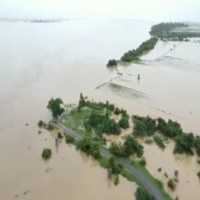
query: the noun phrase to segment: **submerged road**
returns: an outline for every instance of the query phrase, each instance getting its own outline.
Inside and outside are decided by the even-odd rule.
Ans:
[[[124,158],[117,158],[116,157],[115,162],[122,165],[124,169],[132,173],[141,184],[151,195],[155,197],[156,200],[165,200],[164,196],[163,196],[157,188],[145,177],[141,171],[130,163],[131,162]],[[82,139],[82,136],[81,136],[72,130],[68,128],[63,124],[60,122],[56,122],[58,123],[54,123],[55,126],[63,130],[64,134],[70,135],[70,136],[74,137],[75,140],[78,141]],[[101,148],[100,152],[101,154],[101,155],[107,158],[113,157],[112,156],[112,154],[106,149],[102,147]]]

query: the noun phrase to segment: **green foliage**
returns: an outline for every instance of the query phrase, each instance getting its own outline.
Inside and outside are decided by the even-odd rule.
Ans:
[[[63,139],[63,135],[59,132],[58,133],[58,138]]]
[[[54,118],[56,118],[61,115],[64,111],[64,109],[60,106],[64,103],[63,102],[60,98],[53,99],[55,98],[51,98],[49,102],[48,103],[47,108],[51,111]]]
[[[115,122],[115,120],[109,118],[109,115],[107,113],[104,115],[100,114],[99,112],[93,111],[86,121],[85,122],[85,127],[91,127],[95,129],[96,133],[101,135],[103,133],[112,134],[116,134],[117,136],[121,132],[119,124]]]
[[[198,32],[190,32],[186,30],[182,31],[177,31],[174,29],[181,28],[186,28],[190,26],[184,23],[175,23],[169,22],[171,23],[160,23],[156,25],[152,26],[150,33],[153,36],[155,36],[162,39],[163,40],[164,38],[173,39],[173,41],[182,41],[185,39],[183,38],[194,37],[199,37],[200,35],[200,33]]]
[[[200,136],[196,136],[195,141],[195,147],[197,155],[200,156]]]
[[[114,111],[114,114],[119,115],[120,114],[120,110],[117,106]]]
[[[46,160],[50,158],[52,154],[52,153],[51,149],[47,148],[45,148],[44,150],[43,148],[42,154],[42,158]]]
[[[109,60],[106,66],[109,67],[117,66],[118,62],[118,61],[114,59],[110,59],[112,60]]]
[[[75,141],[74,137],[73,137],[70,135],[65,134],[65,139],[66,143],[74,143]]]
[[[158,125],[157,123],[157,128],[159,132],[160,130],[160,133],[168,137],[173,139],[173,138],[177,137],[177,136],[182,134],[182,130],[180,124],[176,122],[169,119],[168,122],[164,122],[166,121],[161,118],[158,118],[157,121]]]
[[[47,127],[45,127],[48,131],[52,131],[54,128],[54,127],[51,123],[47,123],[49,124],[45,126]]]
[[[176,184],[174,180],[173,179],[169,179],[167,184],[170,189],[174,191],[176,187]]]
[[[200,170],[197,174],[197,175],[199,178],[200,180]]]
[[[155,200],[155,198],[148,193],[144,188],[139,187],[138,189],[137,187],[137,190],[135,194],[136,200]]]
[[[37,124],[39,128],[45,128],[47,124],[43,121],[41,120],[39,120],[39,122]]]
[[[139,157],[141,157],[143,154],[143,146],[139,144],[135,138],[131,136],[127,136],[129,137],[126,137],[126,139],[124,143],[124,156],[128,157],[129,156],[133,154],[135,154]]]
[[[123,167],[119,164],[116,164],[115,161],[114,157],[110,157],[112,158],[109,158],[108,163],[108,168],[110,168],[112,173],[112,174],[117,175],[121,172],[122,168]]]
[[[192,149],[195,145],[195,141],[194,137],[192,133],[187,134],[183,133],[185,134],[180,135],[175,138],[175,144],[176,142],[174,152],[177,153],[181,154],[183,153],[187,153],[192,155],[194,154]]]
[[[162,139],[158,136],[153,136],[153,139],[154,141],[162,150],[165,149],[165,144],[164,144]]]
[[[95,159],[99,159],[101,157],[100,150],[100,144],[92,139],[91,137],[87,136],[85,137],[81,140],[77,142],[77,149],[79,149],[83,151],[89,155],[92,155]]]
[[[145,158],[142,158],[139,162],[139,164],[145,166],[146,165],[146,161]]]
[[[123,156],[124,154],[124,149],[122,144],[120,143],[118,143],[112,142],[110,148],[109,149],[112,154],[118,156]]]
[[[156,131],[157,129],[156,124],[156,120],[151,118],[148,115],[147,117],[133,116],[133,120],[135,125],[133,129],[133,134],[137,136],[149,136],[153,135]]]
[[[139,60],[139,57],[143,55],[146,52],[152,49],[153,49],[156,44],[158,40],[157,38],[152,38],[144,42],[135,50],[134,49],[127,52],[121,57],[121,61],[126,62],[130,62]]]
[[[119,126],[124,129],[126,129],[130,127],[128,118],[123,116],[122,117],[119,121]]]

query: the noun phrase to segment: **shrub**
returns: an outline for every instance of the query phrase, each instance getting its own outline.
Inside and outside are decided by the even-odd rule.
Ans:
[[[81,140],[77,142],[77,149],[79,149],[90,155],[92,155],[95,159],[99,159],[101,157],[100,150],[100,144],[92,139],[91,137],[87,136],[85,137]]]
[[[195,141],[194,137],[192,133],[187,134],[183,133],[185,134],[180,135],[175,138],[175,147],[174,151],[175,153],[179,153],[180,154],[185,153],[193,155],[194,154],[192,149],[195,145]]]
[[[158,136],[153,136],[154,141],[162,150],[165,149],[165,144],[164,144],[162,139]]]
[[[127,136],[129,137],[126,137],[126,139],[124,143],[124,156],[128,156],[127,157],[133,154],[135,154],[139,157],[141,157],[143,154],[143,146],[139,144],[135,138],[131,136]]]
[[[155,200],[155,199],[150,193],[149,195],[149,191],[148,193],[144,188],[139,187],[138,189],[137,187],[137,190],[135,194],[136,200]]]
[[[140,165],[145,166],[146,165],[146,161],[145,158],[142,158],[139,162]]]
[[[120,114],[120,110],[117,106],[114,111],[114,114],[119,115]]]
[[[119,126],[124,129],[129,128],[129,122],[128,118],[127,118],[123,116],[122,117],[119,122]]]
[[[124,149],[121,143],[118,143],[112,142],[110,148],[109,149],[111,153],[117,156],[123,156],[124,154]]]
[[[63,139],[63,135],[59,132],[58,133],[58,138]]]
[[[70,135],[65,135],[65,139],[66,143],[74,143],[75,141],[74,137],[73,137]]]
[[[46,123],[44,121],[40,120],[39,121],[37,124],[39,128],[42,128],[46,127]]]
[[[176,184],[173,179],[169,179],[168,182],[168,187],[174,191],[176,187]]]
[[[43,148],[42,157],[42,158],[46,160],[50,158],[52,154],[52,153],[51,149],[47,148],[45,148],[44,150]]]
[[[156,131],[157,129],[156,124],[156,120],[151,118],[148,115],[147,117],[133,116],[133,120],[135,125],[133,129],[133,134],[137,135],[138,136],[145,136],[145,135],[149,136],[153,135]]]

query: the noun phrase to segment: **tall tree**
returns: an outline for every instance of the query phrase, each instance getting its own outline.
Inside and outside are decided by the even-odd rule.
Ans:
[[[51,98],[49,102],[48,103],[47,108],[51,111],[54,118],[56,118],[61,115],[64,111],[64,109],[60,106],[64,103],[63,102],[60,98]]]

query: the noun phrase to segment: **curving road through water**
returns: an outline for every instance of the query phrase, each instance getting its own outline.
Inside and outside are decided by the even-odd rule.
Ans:
[[[136,178],[141,184],[151,195],[155,197],[156,200],[165,200],[164,196],[163,196],[157,188],[144,176],[142,172],[131,164],[127,159],[121,158],[117,158],[116,157],[115,162],[122,165],[124,169],[125,169],[134,175]],[[68,128],[63,124],[60,122],[56,122],[58,123],[54,123],[55,126],[63,130],[64,134],[66,134],[72,136],[77,141],[81,140],[82,138],[81,136],[72,130]],[[112,155],[108,150],[102,147],[100,151],[102,156],[106,157],[107,158],[111,157]]]

